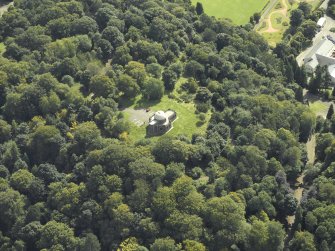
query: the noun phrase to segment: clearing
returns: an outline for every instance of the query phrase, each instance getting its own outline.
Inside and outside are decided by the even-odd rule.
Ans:
[[[240,25],[247,24],[250,18],[254,13],[262,11],[269,1],[270,0],[191,0],[194,5],[198,2],[202,3],[205,13],[211,16],[214,16],[218,18],[228,18],[232,20],[234,24]]]
[[[195,113],[196,109],[193,102],[185,103],[178,97],[182,94],[178,92],[182,83],[186,81],[186,79],[181,78],[177,83],[173,92],[172,93],[175,98],[170,98],[169,95],[164,95],[160,101],[148,101],[139,96],[130,104],[128,99],[128,104],[123,104],[121,110],[130,123],[131,125],[130,131],[128,137],[129,140],[135,142],[139,140],[147,138],[146,132],[146,128],[149,118],[157,111],[161,110],[165,111],[169,109],[176,111],[177,115],[177,119],[173,123],[173,128],[164,135],[174,136],[182,134],[190,138],[195,133],[204,134],[206,131],[211,112],[207,112],[205,121],[200,121],[198,114]],[[149,139],[156,140],[161,136],[153,136]],[[149,107],[150,111],[146,111]]]

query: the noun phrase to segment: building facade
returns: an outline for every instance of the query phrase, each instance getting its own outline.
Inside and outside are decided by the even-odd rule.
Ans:
[[[169,131],[172,127],[172,123],[177,117],[177,115],[175,111],[171,110],[166,110],[168,111],[157,111],[153,116],[149,118],[149,123],[147,127],[147,135],[154,136],[158,135],[162,135]]]

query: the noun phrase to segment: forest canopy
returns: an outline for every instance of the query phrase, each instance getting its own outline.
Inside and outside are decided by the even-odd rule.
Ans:
[[[289,184],[304,170],[307,159],[305,144],[320,122],[299,97],[305,74],[294,61],[290,52],[279,46],[273,52],[264,39],[253,31],[251,25],[236,27],[228,20],[218,20],[203,13],[197,13],[190,1],[130,0],[16,0],[0,20],[0,39],[6,48],[0,60],[0,250],[129,250],[146,251],[178,250],[191,251],[220,250],[283,250],[288,229],[286,217],[302,211]],[[166,135],[154,140],[146,137],[135,142],[127,138],[131,125],[120,109],[125,99],[132,102],[138,97],[157,102],[164,97],[193,105],[200,119],[210,110],[211,115],[205,132],[188,137],[182,134],[175,136]],[[334,136],[329,132],[318,139],[318,159],[326,163],[327,169],[321,168],[325,176],[312,186],[321,194],[307,202],[305,223],[295,226],[289,244],[290,250],[301,250],[303,246],[313,250],[325,250],[324,246],[335,247],[332,232],[333,200],[326,195],[334,188]],[[182,87],[182,99],[171,94],[180,78],[186,79]],[[326,132],[333,130],[333,124],[328,125]]]

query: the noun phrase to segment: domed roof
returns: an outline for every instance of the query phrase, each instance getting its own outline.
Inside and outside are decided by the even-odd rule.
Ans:
[[[154,116],[155,119],[159,121],[165,121],[166,119],[166,117],[165,112],[161,111],[157,111]]]

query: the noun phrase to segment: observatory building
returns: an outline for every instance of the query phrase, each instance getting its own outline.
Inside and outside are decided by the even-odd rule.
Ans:
[[[172,110],[168,110],[166,111],[159,111],[155,112],[153,116],[149,118],[149,123],[147,127],[147,134],[153,136],[158,135],[162,135],[168,131],[172,128],[172,123],[176,118],[176,112]]]

